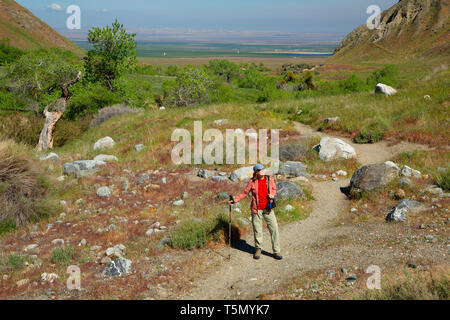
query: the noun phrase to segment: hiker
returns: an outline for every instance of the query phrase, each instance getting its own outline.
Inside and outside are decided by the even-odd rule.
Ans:
[[[256,164],[253,168],[254,173],[252,178],[243,192],[232,200],[229,200],[229,205],[237,203],[247,196],[251,191],[252,195],[251,207],[252,217],[252,223],[254,232],[255,246],[256,250],[254,254],[254,259],[260,259],[263,239],[263,217],[267,224],[271,235],[273,253],[273,257],[278,260],[281,260],[278,226],[275,214],[273,208],[274,198],[276,194],[276,186],[272,177],[265,175],[265,168],[260,164]]]

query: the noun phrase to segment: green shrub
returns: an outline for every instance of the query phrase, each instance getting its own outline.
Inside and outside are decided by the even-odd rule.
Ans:
[[[71,262],[74,257],[74,249],[71,247],[63,247],[61,248],[57,248],[52,252],[51,259],[51,263],[56,264],[67,265]]]
[[[174,248],[189,250],[196,248],[203,248],[209,241],[219,241],[222,234],[228,234],[229,221],[224,215],[218,215],[217,217],[205,221],[189,220],[181,223],[175,230],[170,233],[171,245]],[[232,228],[236,228],[234,225]],[[235,229],[233,232],[236,233]]]
[[[13,220],[14,219],[5,219],[7,220],[0,221],[0,235],[2,235],[13,231],[16,230],[16,225]],[[1,194],[1,189],[0,192]]]
[[[0,66],[12,63],[18,60],[25,52],[17,48],[13,47],[9,45],[8,41],[4,40],[0,41]]]
[[[360,133],[353,139],[357,143],[374,143],[379,141],[383,139],[385,136],[388,129],[388,125],[385,122],[378,120],[374,122],[373,122],[367,126],[361,128]]]
[[[169,66],[168,67],[166,71],[166,75],[169,76],[173,77],[177,76],[177,75],[180,70],[181,69],[176,66],[171,65]]]
[[[342,92],[345,93],[359,92],[363,91],[364,88],[365,90],[365,86],[364,82],[355,75],[351,75],[348,79],[342,80],[339,81],[339,86]]]
[[[439,187],[448,192],[450,191],[450,168],[448,168],[443,172],[441,172],[436,175],[436,181]]]
[[[19,254],[13,253],[7,257],[6,262],[7,267],[14,270],[23,268],[25,265],[25,260],[23,256]]]
[[[372,73],[367,79],[367,84],[373,86],[374,86],[379,83],[382,83],[391,86],[397,86],[398,84],[398,73],[397,68],[393,65],[387,65],[382,69],[378,70]]]

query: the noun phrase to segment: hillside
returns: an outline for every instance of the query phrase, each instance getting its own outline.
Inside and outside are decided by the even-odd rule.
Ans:
[[[450,51],[449,14],[449,1],[445,0],[400,0],[397,4],[382,13],[380,29],[369,30],[365,24],[352,31],[341,43],[330,61],[340,61],[385,58],[402,58],[412,56],[421,56],[429,58],[448,58]]]
[[[29,11],[12,0],[0,0],[0,39],[9,39],[10,45],[20,48],[27,49],[31,49],[45,47],[57,47],[68,50],[72,50],[76,53],[81,53],[81,49],[70,41],[58,33],[35,16]]]

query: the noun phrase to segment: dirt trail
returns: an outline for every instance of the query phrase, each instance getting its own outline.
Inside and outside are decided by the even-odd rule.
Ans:
[[[339,188],[349,184],[349,179],[336,181],[312,182],[314,200],[312,204],[313,209],[311,214],[307,219],[284,226],[280,231],[280,239],[284,260],[277,261],[270,256],[271,246],[269,234],[266,228],[264,235],[264,247],[268,252],[257,261],[253,259],[253,235],[251,231],[237,248],[233,248],[231,261],[225,260],[214,270],[208,274],[199,275],[199,280],[195,281],[195,287],[183,299],[255,299],[259,295],[275,290],[291,279],[300,269],[312,269],[321,263],[314,257],[304,249],[328,237],[333,226],[334,218],[343,210],[347,208],[347,201],[345,196],[341,193]],[[394,154],[405,150],[426,149],[424,146],[407,143],[401,143],[391,147],[385,142],[368,145],[360,145],[354,144],[348,139],[340,138],[355,147],[359,162],[364,165],[390,160]],[[302,124],[295,123],[297,130],[304,136],[315,134],[324,135]],[[228,254],[228,249],[223,249],[224,256]],[[333,230],[334,234],[345,231]]]

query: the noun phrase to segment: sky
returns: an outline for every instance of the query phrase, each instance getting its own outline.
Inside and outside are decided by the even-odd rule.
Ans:
[[[378,5],[383,11],[395,4],[398,0],[158,0],[119,0],[15,0],[20,4],[28,9],[52,27],[65,35],[84,33],[93,26],[104,26],[113,22],[116,18],[129,29],[140,34],[159,32],[183,33],[187,30],[200,33],[209,30],[223,30],[232,31],[236,34],[246,31],[258,33],[284,33],[303,34],[307,33],[345,35],[358,26],[365,23],[370,14],[365,13],[369,5]],[[70,31],[65,27],[68,16],[65,9],[72,4],[80,6],[81,12],[81,31]]]

